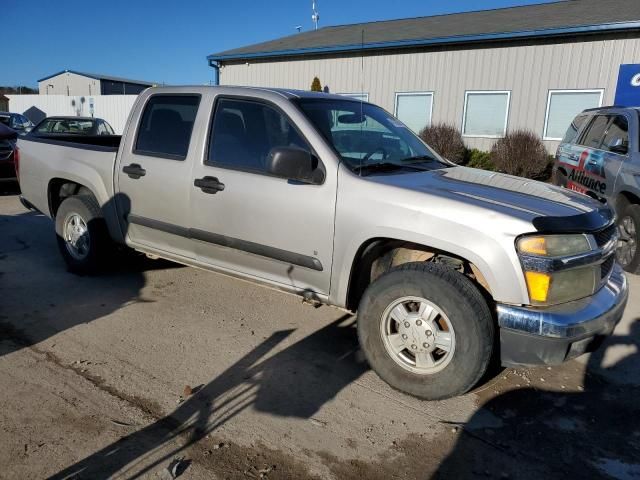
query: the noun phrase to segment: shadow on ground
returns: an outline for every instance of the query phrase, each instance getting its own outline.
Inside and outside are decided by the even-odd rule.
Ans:
[[[488,400],[477,413],[465,426],[458,442],[453,450],[440,466],[434,478],[476,478],[485,476],[495,478],[608,478],[628,479],[640,478],[640,349],[640,318],[633,320],[629,335],[616,335],[609,337],[603,346],[591,356],[586,366],[574,361],[564,366],[549,370],[542,368],[531,370],[532,382],[539,388],[517,388]],[[604,362],[607,349],[627,346],[626,355],[612,365]],[[582,385],[576,393],[566,393],[562,391],[571,381],[571,372],[583,377]],[[540,388],[540,378],[544,378],[556,392]],[[514,377],[517,381],[523,382],[522,377]],[[497,457],[508,460],[496,462]]]
[[[57,250],[52,221],[43,215],[33,212],[28,212],[12,216],[0,215],[0,291],[5,291],[0,307],[0,339],[8,340],[0,351],[0,356],[41,342],[58,333],[78,325],[91,322],[132,303],[145,301],[139,295],[145,284],[144,272],[156,269],[176,268],[180,265],[161,260],[151,260],[143,256],[126,252],[122,252],[114,256],[113,261],[100,276],[79,276],[64,272],[65,266]],[[24,312],[17,318],[14,310],[9,311],[7,306],[10,299],[19,299],[18,311]]]

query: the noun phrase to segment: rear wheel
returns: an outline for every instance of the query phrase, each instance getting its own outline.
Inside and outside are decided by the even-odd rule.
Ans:
[[[362,299],[358,313],[358,332],[361,346],[369,363],[379,376],[394,388],[424,399],[435,400],[463,394],[473,387],[487,370],[493,349],[494,324],[487,302],[472,282],[462,274],[442,265],[431,263],[416,262],[402,265],[386,273],[369,286]]]
[[[626,271],[632,273],[640,273],[640,248],[637,247],[640,242],[640,205],[634,204],[627,204],[618,219],[619,236],[619,241],[617,251],[617,260]]]
[[[56,214],[55,222],[58,247],[70,271],[80,274],[93,274],[99,271],[107,254],[111,251],[111,244],[104,220],[101,215],[100,207],[94,197],[82,195],[69,197],[62,202]]]

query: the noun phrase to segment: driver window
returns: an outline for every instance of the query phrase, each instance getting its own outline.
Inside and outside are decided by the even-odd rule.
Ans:
[[[290,122],[281,112],[265,104],[252,101],[228,99],[220,99],[216,104],[212,129],[210,133],[208,156],[206,160],[206,164],[252,171],[259,173],[266,172],[266,162],[271,149],[278,147],[296,147],[310,151],[309,146]]]
[[[620,154],[622,152],[617,151],[615,147],[624,147],[628,148],[629,144],[628,133],[628,122],[625,116],[619,115],[613,116],[613,117],[602,142],[602,149],[605,150]]]

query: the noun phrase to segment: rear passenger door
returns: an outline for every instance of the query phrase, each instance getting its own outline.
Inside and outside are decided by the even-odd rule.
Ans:
[[[606,186],[605,191],[601,192],[604,197],[610,198],[615,191],[615,183],[624,162],[628,160],[630,149],[629,127],[632,120],[628,115],[622,113],[610,115],[610,120],[601,145],[601,148],[604,153],[604,173],[606,181]]]
[[[127,235],[128,242],[135,246],[152,248],[187,258],[193,258],[192,245],[188,235],[191,186],[189,179],[195,153],[192,137],[201,99],[197,94],[167,94],[150,95],[138,119],[131,119],[136,122],[134,133],[127,133],[127,142],[122,150],[117,170],[116,201],[122,215],[121,221]]]
[[[305,290],[328,295],[333,248],[334,217],[336,193],[336,174],[327,172],[323,183],[319,185],[305,184],[271,176],[266,171],[266,161],[271,149],[278,147],[296,147],[314,153],[314,147],[301,133],[283,109],[271,103],[257,99],[218,97],[215,104],[204,158],[194,164],[191,201],[192,233],[198,260],[215,268],[269,281],[297,291]],[[291,107],[289,114],[303,116]],[[318,168],[325,168],[318,158]]]
[[[604,153],[600,148],[611,118],[606,115],[595,115],[574,143],[565,148],[564,153],[568,170],[567,187],[576,191],[601,199],[606,188],[606,176],[604,168]]]

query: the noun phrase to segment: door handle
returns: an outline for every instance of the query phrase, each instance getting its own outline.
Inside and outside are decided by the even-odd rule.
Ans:
[[[211,194],[215,194],[225,189],[225,185],[219,181],[216,177],[206,176],[202,178],[194,180],[194,186],[200,188],[204,193]]]
[[[139,164],[134,163],[127,166],[123,167],[122,171],[126,174],[133,179],[138,179],[141,177],[146,175],[146,170],[142,168]]]

